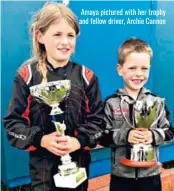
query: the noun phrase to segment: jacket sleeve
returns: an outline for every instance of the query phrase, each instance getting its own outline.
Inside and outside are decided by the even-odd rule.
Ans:
[[[101,136],[100,143],[101,145],[106,146],[112,147],[125,145],[127,142],[127,135],[130,130],[130,128],[127,124],[125,127],[124,121],[122,124],[118,124],[115,119],[114,121],[112,107],[109,101],[110,100],[107,100],[104,109],[105,118],[104,116],[106,127],[105,125],[105,130],[102,137]]]
[[[173,130],[169,121],[169,112],[166,106],[165,105],[165,109],[162,110],[163,111],[161,116],[158,122],[157,127],[158,128],[153,128],[151,129],[153,136],[153,144],[156,145],[164,144],[165,141],[168,141],[166,142],[173,140],[174,137]],[[161,108],[160,110],[161,112]]]
[[[86,79],[87,86],[86,87],[85,93],[86,95],[85,99],[86,105],[86,115],[85,120],[87,121],[83,124],[79,124],[77,130],[78,128],[78,134],[76,138],[78,139],[81,144],[81,146],[82,148],[87,146],[91,148],[95,147],[97,143],[97,138],[103,129],[103,115],[104,117],[103,110],[103,104],[100,91],[97,77],[94,74],[91,70],[87,69],[87,73],[88,79]]]
[[[40,142],[43,135],[42,134],[41,128],[37,126],[30,127],[30,122],[29,115],[28,117],[30,107],[29,106],[30,98],[30,93],[29,88],[25,81],[24,82],[26,76],[21,76],[20,71],[19,71],[15,77],[14,81],[14,85],[12,98],[10,103],[9,106],[7,115],[4,118],[4,123],[6,130],[8,139],[11,145],[17,148],[26,150],[30,151],[34,150],[38,147],[40,146]]]

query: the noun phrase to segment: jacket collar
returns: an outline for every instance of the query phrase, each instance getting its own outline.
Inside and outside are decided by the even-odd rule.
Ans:
[[[46,59],[46,62],[45,62],[47,69],[51,71],[56,72],[60,70],[66,70],[69,66],[71,63],[69,60],[68,62],[65,66],[61,67],[54,68],[52,64]]]
[[[128,95],[127,91],[124,89],[118,89],[116,92],[117,95],[122,97],[126,97],[125,96],[129,98],[129,100],[133,101],[134,100],[135,101],[132,97]],[[147,94],[151,93],[150,90],[147,89],[143,87],[143,89],[142,87],[138,95],[137,100],[144,98]]]

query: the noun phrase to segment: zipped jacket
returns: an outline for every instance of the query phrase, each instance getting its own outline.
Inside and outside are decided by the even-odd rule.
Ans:
[[[34,59],[29,60],[20,67],[14,80],[14,86],[12,98],[9,107],[7,115],[4,119],[4,123],[10,144],[16,148],[31,151],[31,156],[42,156],[55,158],[56,156],[40,146],[40,142],[43,136],[43,135],[51,133],[56,130],[51,118],[49,114],[51,110],[50,106],[42,102],[39,103],[36,99],[31,96],[30,91],[30,87],[41,84],[42,76],[38,69],[38,61]],[[47,78],[48,82],[52,81],[67,80],[71,80],[71,89],[69,95],[64,102],[59,105],[64,112],[64,122],[66,126],[65,134],[67,135],[76,137],[79,141],[81,145],[81,150],[73,153],[72,155],[75,156],[75,161],[84,152],[86,153],[83,148],[87,146],[92,147],[96,146],[95,134],[100,131],[101,131],[103,122],[103,106],[101,97],[97,78],[94,74],[93,71],[86,67],[69,61],[67,65],[61,68],[54,69],[50,63],[46,62],[47,71]],[[81,156],[82,160],[85,157]]]
[[[130,178],[146,177],[156,175],[160,173],[160,165],[155,166],[150,168],[137,168],[125,166],[121,164],[120,160],[125,157],[126,150],[126,146],[128,142],[128,135],[130,131],[134,128],[136,128],[134,112],[135,105],[139,101],[148,101],[153,103],[160,99],[160,98],[152,94],[148,89],[142,88],[136,100],[129,96],[124,89],[119,89],[115,94],[111,96],[106,100],[104,108],[106,125],[106,129],[104,134],[100,141],[102,145],[106,146],[110,146],[112,149],[112,174],[116,176]],[[167,109],[163,107],[158,102],[157,107],[157,111],[154,120],[159,119],[150,129],[152,133],[153,137],[153,144],[155,151],[155,159],[159,161],[159,153],[158,146],[166,141],[169,141],[173,139],[172,129],[169,122]]]

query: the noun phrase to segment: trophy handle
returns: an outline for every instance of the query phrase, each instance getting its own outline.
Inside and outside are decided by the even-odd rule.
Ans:
[[[164,103],[164,99],[162,102],[162,107],[160,111],[161,111],[159,115],[155,121],[154,121],[150,127],[150,128],[154,126],[158,121],[161,117],[163,113],[165,108]]]
[[[122,108],[123,101],[127,99],[125,97],[121,97],[120,108],[121,113],[123,116],[123,117],[127,123],[130,127],[134,128],[134,126],[130,123],[129,122],[125,115],[124,114],[124,113],[121,108]]]

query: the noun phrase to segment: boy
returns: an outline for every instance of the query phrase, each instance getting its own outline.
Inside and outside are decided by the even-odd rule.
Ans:
[[[156,125],[152,128],[146,131],[140,131],[135,128],[136,126],[135,118],[134,114],[135,104],[139,101],[149,100],[153,102],[158,98],[151,93],[151,92],[143,87],[147,81],[149,76],[151,57],[152,59],[152,51],[149,45],[144,42],[143,40],[131,38],[123,43],[119,49],[118,54],[118,63],[117,68],[118,74],[124,79],[124,89],[120,89],[106,100],[104,111],[105,109],[105,114],[106,128],[109,133],[104,135],[101,139],[101,144],[105,146],[111,145],[112,151],[112,169],[110,187],[110,191],[161,191],[160,169],[160,165],[149,168],[138,168],[126,166],[121,164],[120,160],[125,157],[127,143],[132,144],[142,143],[145,144],[151,144],[155,147],[156,155],[156,160],[158,160],[158,146],[163,143],[172,139],[173,135],[168,119],[168,114],[165,109]],[[160,104],[157,109],[160,110]]]

